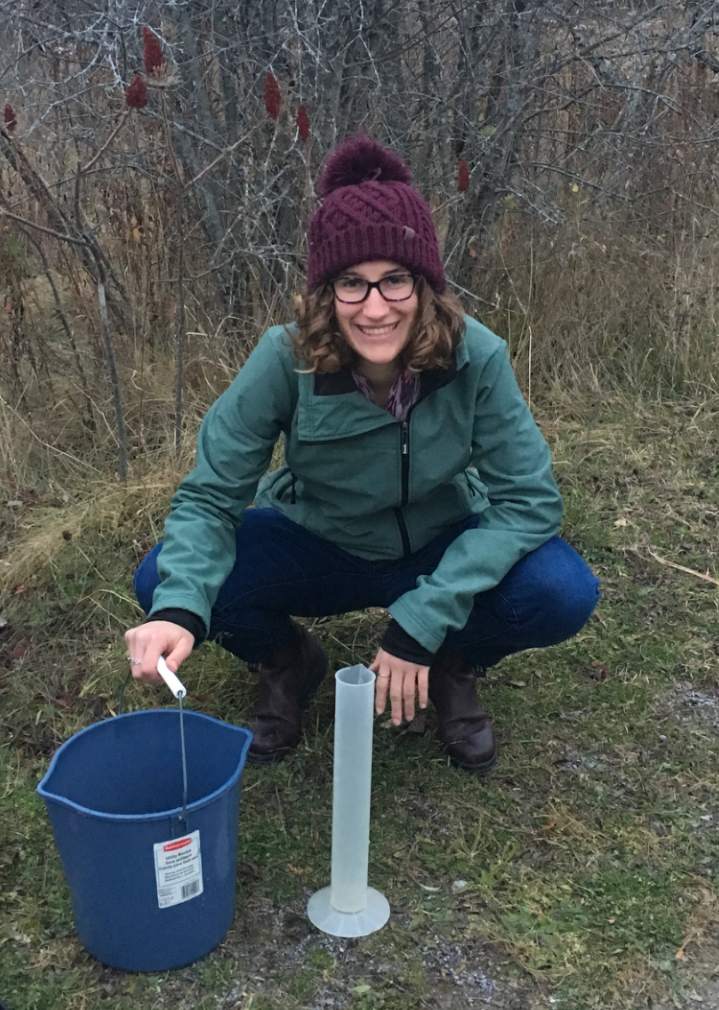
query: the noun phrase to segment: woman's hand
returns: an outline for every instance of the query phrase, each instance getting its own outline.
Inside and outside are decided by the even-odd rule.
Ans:
[[[428,700],[429,667],[420,665],[395,657],[381,648],[369,669],[377,674],[376,684],[375,707],[378,715],[385,711],[388,693],[391,703],[392,722],[396,725],[400,725],[403,717],[410,721],[415,717],[415,700],[418,693],[420,709],[426,708]]]
[[[191,653],[194,643],[194,637],[190,632],[178,625],[165,621],[152,621],[125,632],[125,638],[129,659],[142,661],[131,665],[133,678],[152,683],[163,682],[157,670],[157,663],[160,656],[164,656],[170,670],[175,673],[181,664]]]

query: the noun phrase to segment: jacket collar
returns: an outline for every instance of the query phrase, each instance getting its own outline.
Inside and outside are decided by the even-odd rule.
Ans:
[[[453,380],[458,371],[467,366],[469,362],[469,358],[464,341],[460,342],[454,353],[448,369],[429,369],[420,373],[420,389],[418,402],[435,390],[444,386]],[[332,373],[314,373],[314,387],[313,391],[315,396],[329,396],[355,392],[357,388],[352,375],[351,366],[345,365],[336,372]]]
[[[329,441],[359,435],[378,428],[398,423],[387,411],[368,400],[356,387],[349,367],[344,367],[333,373],[299,373],[299,408],[297,416],[297,429],[299,440],[308,442]],[[457,374],[469,365],[469,356],[463,341],[456,350],[449,368],[428,370],[420,374],[420,390],[418,403],[436,390],[449,384]]]

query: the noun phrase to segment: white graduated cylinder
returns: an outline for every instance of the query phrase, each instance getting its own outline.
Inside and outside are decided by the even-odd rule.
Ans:
[[[374,693],[375,675],[364,666],[357,665],[337,671],[334,743],[334,768],[331,885],[331,905],[337,912],[356,913],[364,909],[367,899]]]
[[[314,893],[308,902],[307,911],[311,922],[325,932],[335,936],[354,937],[364,936],[381,928],[390,917],[390,907],[384,895],[368,885],[368,876],[373,718],[375,675],[363,665],[340,669],[336,675],[331,881],[330,885]]]

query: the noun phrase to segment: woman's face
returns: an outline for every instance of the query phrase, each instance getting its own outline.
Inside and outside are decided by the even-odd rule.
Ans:
[[[418,308],[418,295],[414,292],[404,301],[387,301],[377,288],[372,288],[362,302],[352,304],[340,301],[335,294],[334,306],[337,320],[342,333],[352,348],[363,361],[377,366],[394,364],[409,341],[412,327]],[[407,268],[390,261],[373,261],[360,264],[343,271],[335,281],[346,278],[356,278],[372,282],[395,276],[400,287],[398,275],[408,275]]]

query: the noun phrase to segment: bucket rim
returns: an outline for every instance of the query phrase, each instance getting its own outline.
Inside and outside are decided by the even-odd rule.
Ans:
[[[175,807],[144,814],[121,814],[105,812],[84,806],[47,788],[48,783],[66,748],[78,738],[98,730],[112,722],[140,716],[155,716],[159,714],[167,714],[178,715],[178,708],[164,708],[139,710],[107,718],[83,728],[65,740],[55,752],[47,769],[35,790],[46,803],[53,802],[69,808],[85,816],[97,819],[127,823],[136,822],[144,822],[182,816],[183,810],[182,804]],[[244,735],[245,739],[236,768],[223,784],[211,793],[187,805],[187,813],[194,812],[213,802],[221,795],[233,787],[242,774],[253,735],[249,729],[191,710],[184,710],[183,716],[209,721],[239,732]]]

